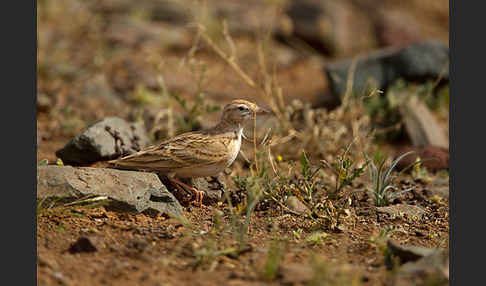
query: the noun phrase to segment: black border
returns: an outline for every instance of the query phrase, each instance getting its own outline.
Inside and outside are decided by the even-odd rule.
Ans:
[[[5,263],[2,269],[1,283],[7,285],[37,285],[37,270],[36,263],[37,252],[36,227],[36,153],[37,149],[36,122],[36,88],[37,84],[36,71],[37,43],[36,39],[37,23],[37,1],[17,1],[5,2],[2,8],[2,16],[0,22],[2,40],[0,45],[2,58],[1,65],[2,120],[3,125],[2,134],[2,195],[1,199],[2,221],[2,257]]]
[[[481,180],[485,177],[484,158],[486,142],[483,138],[485,127],[485,104],[482,103],[485,91],[485,57],[486,45],[482,37],[485,24],[484,9],[479,1],[459,1],[449,0],[450,40],[450,167],[450,285],[484,285],[484,267],[484,238],[482,234],[484,223],[484,213],[486,201],[484,197],[485,182]]]

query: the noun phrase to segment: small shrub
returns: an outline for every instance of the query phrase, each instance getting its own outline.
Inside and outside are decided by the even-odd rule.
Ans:
[[[328,163],[325,159],[320,161],[331,170],[335,175],[335,185],[334,190],[330,195],[335,195],[339,193],[345,186],[350,186],[355,179],[361,176],[364,172],[370,161],[371,160],[367,160],[361,167],[355,167],[355,161],[348,155],[350,148],[354,141],[348,146],[342,155],[337,157],[337,162],[333,163]]]
[[[391,165],[386,169],[384,169],[384,165],[386,161],[386,157],[378,161],[375,165],[375,161],[369,159],[368,155],[364,154],[367,159],[370,163],[369,173],[369,177],[372,183],[372,188],[370,191],[374,199],[374,204],[377,206],[385,206],[390,204],[393,199],[399,195],[409,191],[413,189],[413,187],[400,191],[393,185],[395,180],[399,174],[405,171],[409,168],[418,163],[416,162],[414,163],[400,172],[398,175],[392,175],[392,171],[401,159],[415,152],[411,151],[401,155],[392,161]],[[399,192],[392,192],[392,190],[398,191]]]

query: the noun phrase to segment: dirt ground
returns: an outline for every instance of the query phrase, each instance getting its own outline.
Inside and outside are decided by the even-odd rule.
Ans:
[[[37,217],[37,285],[336,285],[448,285],[447,281],[424,272],[408,282],[388,260],[385,242],[389,237],[400,244],[442,249],[447,252],[449,247],[449,195],[436,196],[435,189],[437,182],[448,187],[448,175],[428,173],[428,179],[418,179],[403,173],[397,181],[400,187],[415,186],[414,190],[399,196],[391,205],[404,204],[419,206],[426,212],[423,217],[391,216],[379,212],[364,191],[367,185],[367,173],[355,181],[336,198],[326,199],[325,188],[316,187],[315,200],[332,205],[332,209],[340,212],[339,227],[330,227],[329,222],[294,214],[267,198],[258,203],[244,237],[248,240],[243,249],[239,249],[236,228],[231,226],[235,221],[228,203],[200,206],[184,205],[185,222],[163,215],[124,213],[102,205],[39,207]],[[186,33],[173,44],[164,46],[152,39],[151,28],[135,25],[131,29],[117,31],[115,2],[101,1],[100,8],[92,3],[85,5],[70,0],[56,8],[47,1],[39,1],[39,38],[38,63],[37,162],[48,159],[50,163],[57,162],[55,151],[61,148],[76,134],[89,125],[107,116],[117,116],[129,120],[153,114],[170,107],[183,118],[185,110],[172,99],[161,96],[160,74],[169,90],[192,104],[202,88],[206,104],[220,106],[236,98],[243,98],[268,106],[268,102],[203,42],[195,56],[187,57],[196,37],[194,32]],[[285,60],[289,48],[276,41],[268,58],[270,67],[275,60],[275,73],[287,104],[296,99],[315,105],[326,101],[327,80],[321,68],[329,58],[319,59],[312,56],[297,56],[289,62]],[[259,41],[247,34],[234,37],[240,67],[259,82],[259,58],[255,51]],[[246,176],[250,174],[249,166],[240,155],[227,178],[230,190],[237,196],[246,197],[231,180],[234,175]],[[408,142],[373,143],[376,148],[392,153]],[[203,113],[200,120],[204,126],[214,124],[220,112]],[[436,112],[442,124],[448,126],[448,114]],[[290,158],[292,146],[288,144],[279,155]],[[306,150],[314,162],[324,158],[318,153]],[[252,159],[252,143],[246,143],[243,147]],[[67,18],[71,18],[71,25],[63,25]],[[233,210],[244,211],[236,203]],[[104,16],[113,18],[113,22],[103,20]],[[134,20],[143,17],[135,13]],[[165,127],[166,121],[156,122]],[[385,229],[395,229],[384,234]],[[247,218],[243,215],[235,220]]]

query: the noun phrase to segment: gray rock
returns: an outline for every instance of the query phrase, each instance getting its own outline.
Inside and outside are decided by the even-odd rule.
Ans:
[[[445,131],[434,116],[427,106],[415,96],[412,96],[406,101],[404,106],[400,110],[406,131],[413,145],[420,147],[429,146],[434,146],[449,149],[449,141]]]
[[[390,250],[392,255],[399,258],[399,262],[402,264],[398,271],[397,281],[405,282],[406,281],[409,283],[400,283],[397,285],[421,285],[424,280],[429,282],[435,280],[436,282],[440,281],[442,283],[437,283],[439,286],[445,284],[449,278],[449,266],[448,251],[444,251],[439,249],[434,249],[416,246],[403,246],[390,239],[387,242],[387,246]]]
[[[423,81],[429,79],[435,80],[441,76],[445,80],[449,79],[448,69],[449,59],[449,50],[447,46],[441,42],[431,40],[413,44],[403,48],[393,48],[380,50],[358,58],[354,75],[353,90],[354,94],[363,94],[368,86],[370,80],[374,81],[377,89],[384,90],[395,81],[401,78],[408,80],[416,80]],[[330,90],[334,96],[341,97],[345,94],[348,75],[353,59],[349,59],[332,63],[325,66],[325,70],[330,82]]]
[[[56,156],[62,159],[64,163],[71,164],[89,164],[97,161],[109,159],[123,155],[133,153],[148,145],[150,142],[142,123],[129,123],[122,119],[115,117],[108,117],[90,126],[81,133],[73,137],[63,148],[56,151]],[[121,140],[116,140],[116,133]]]
[[[409,218],[413,218],[415,217],[419,219],[420,219],[425,215],[425,211],[421,208],[417,206],[404,204],[399,204],[390,206],[382,207],[376,207],[377,212],[379,213],[383,213],[395,216],[400,216],[405,215]]]
[[[37,199],[52,198],[56,198],[69,201],[77,200],[93,196],[107,196],[111,205],[123,210],[134,212],[153,211],[176,216],[183,216],[182,207],[176,199],[161,182],[156,174],[152,173],[116,170],[112,169],[83,167],[78,168],[67,166],[46,165],[48,166],[39,166],[37,170]]]
[[[308,208],[306,207],[304,203],[303,203],[295,196],[289,196],[285,202],[286,206],[293,211],[294,211],[300,214],[305,214],[309,212]]]
[[[221,172],[217,177],[199,178],[193,178],[192,181],[193,186],[199,190],[204,191],[205,195],[203,198],[203,204],[210,205],[216,203],[220,201],[226,189],[225,177]]]
[[[396,242],[391,239],[387,240],[387,246],[391,251],[392,255],[394,255],[400,258],[401,263],[405,263],[411,261],[416,261],[424,257],[434,254],[438,250],[423,247],[415,246],[408,246],[400,245]]]

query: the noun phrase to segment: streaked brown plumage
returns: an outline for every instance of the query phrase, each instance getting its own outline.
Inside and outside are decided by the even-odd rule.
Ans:
[[[243,125],[256,114],[268,112],[253,103],[243,100],[235,100],[225,106],[220,122],[215,126],[206,130],[184,133],[138,152],[109,162],[111,167],[121,169],[153,171],[160,174],[167,175],[169,179],[175,183],[176,187],[183,186],[196,194],[196,200],[198,204],[202,204],[202,197],[203,193],[181,182],[174,177],[188,178],[212,176],[216,175],[231,165],[236,158],[240,150]]]

